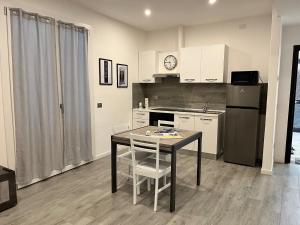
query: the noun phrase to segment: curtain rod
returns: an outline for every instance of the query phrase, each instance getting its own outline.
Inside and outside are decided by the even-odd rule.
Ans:
[[[69,26],[67,27],[73,28],[80,29],[88,31],[88,29],[82,26],[78,26],[72,23],[62,22],[64,21],[59,20],[58,23],[60,25]]]
[[[36,17],[51,21],[55,21],[55,19],[51,17],[47,16],[44,16],[37,13],[34,13],[22,10],[21,8],[9,8],[10,11],[16,13],[23,14]]]
[[[62,21],[63,20],[56,20],[55,18],[47,16],[39,15],[41,14],[25,11],[21,8],[6,8],[10,11],[14,13],[23,14],[35,17],[44,19],[50,21],[48,22],[53,22],[57,21],[58,24],[61,24],[67,26],[71,28],[75,28],[88,31],[89,33],[89,29],[83,26],[79,26],[75,24]]]

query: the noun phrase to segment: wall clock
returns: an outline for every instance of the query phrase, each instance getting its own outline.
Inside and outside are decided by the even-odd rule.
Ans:
[[[177,58],[173,55],[169,55],[165,57],[164,62],[164,67],[168,70],[170,71],[176,68],[177,64]]]

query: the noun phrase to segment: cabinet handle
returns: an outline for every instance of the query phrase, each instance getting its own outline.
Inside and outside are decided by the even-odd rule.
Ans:
[[[145,113],[135,113],[138,115],[143,115],[144,117]]]
[[[186,79],[184,80],[190,82],[195,81],[195,79]]]
[[[190,119],[190,117],[182,117],[184,116],[178,118],[185,119]]]
[[[135,122],[144,124],[146,122],[144,121],[137,121]]]
[[[199,120],[206,121],[212,121],[212,119],[202,118]]]
[[[216,81],[219,79],[206,79],[206,81],[213,81],[211,82]]]

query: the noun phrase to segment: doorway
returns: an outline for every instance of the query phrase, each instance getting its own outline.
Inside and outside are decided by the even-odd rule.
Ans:
[[[286,150],[285,159],[285,163],[289,163],[294,162],[300,165],[300,45],[296,45],[298,46],[294,46],[293,57],[292,71],[291,84],[290,94],[289,111],[288,124],[287,131]]]
[[[88,69],[88,30],[85,28],[34,13],[24,11],[20,9],[9,9],[7,28],[12,40],[7,44],[11,51],[11,63],[12,71],[11,75],[12,95],[14,113],[16,169],[16,180],[19,188],[29,185],[83,164],[93,160],[92,149],[91,120]]]

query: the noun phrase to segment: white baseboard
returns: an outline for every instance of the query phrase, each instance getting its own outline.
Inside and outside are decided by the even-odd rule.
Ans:
[[[65,167],[62,171],[62,173],[66,172],[73,169],[81,166],[90,162],[95,161],[93,160],[91,161],[81,161],[79,164],[75,165],[71,165],[65,166]]]
[[[80,164],[76,165],[69,165],[65,167],[62,171],[53,171],[50,175],[50,176],[46,178],[46,179],[63,173],[73,169],[76,168],[77,168],[89,162],[83,161]],[[45,179],[36,178],[37,179],[33,179],[29,184],[25,185],[18,185],[18,189],[26,187],[39,182],[44,180]],[[94,161],[105,157],[111,154],[111,152],[109,151],[107,152],[106,152],[99,154],[94,157],[92,161]]]
[[[261,170],[261,174],[268,175],[272,176],[273,175],[273,171],[272,170],[262,169]]]
[[[38,178],[36,178],[32,180],[29,184],[23,185],[17,185],[17,189],[20,189],[34,184],[44,180],[44,179]],[[52,171],[50,175],[48,176],[50,177],[44,178],[47,179],[60,174],[63,172],[56,170],[54,171]]]
[[[105,157],[111,154],[111,152],[110,151],[106,151],[108,152],[101,153],[95,156],[94,159],[95,160],[97,160]]]

